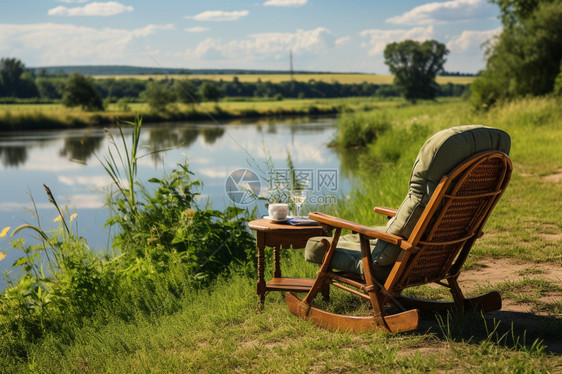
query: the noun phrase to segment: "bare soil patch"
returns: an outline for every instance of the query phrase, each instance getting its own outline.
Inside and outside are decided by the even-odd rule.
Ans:
[[[479,266],[461,273],[459,279],[460,287],[468,294],[472,294],[480,286],[493,285],[505,282],[515,282],[520,281],[526,278],[531,279],[543,279],[557,285],[562,286],[562,267],[556,264],[536,263],[520,263],[504,258],[486,259],[478,262]],[[558,295],[561,299],[562,295]]]
[[[558,183],[562,182],[562,169],[559,169],[556,173],[548,175],[542,177],[542,179]]]
[[[558,241],[562,240],[562,234],[539,234],[539,237],[544,240],[549,241]]]

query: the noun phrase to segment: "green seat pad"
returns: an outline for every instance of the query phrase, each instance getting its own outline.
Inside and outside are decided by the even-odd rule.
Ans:
[[[363,274],[363,268],[359,237],[359,234],[349,234],[341,236],[338,242],[338,246],[331,260],[331,267],[338,270],[360,274]],[[305,259],[310,262],[321,264],[323,260],[326,250],[320,241],[325,238],[331,245],[332,237],[324,237],[323,236],[310,238],[307,242],[305,249]],[[375,263],[373,264],[375,277],[380,281],[383,282],[390,272],[392,266],[381,266]],[[370,240],[371,251],[376,247],[377,239]],[[375,227],[376,230],[384,231],[386,227]]]
[[[454,127],[440,131],[428,139],[422,147],[414,163],[409,184],[409,192],[400,206],[395,217],[389,220],[388,224],[380,230],[405,238],[409,237],[438,184],[443,176],[451,171],[464,160],[480,152],[488,150],[497,150],[509,154],[511,144],[509,135],[502,130],[476,125]],[[345,234],[340,240],[331,265],[335,269],[348,272],[362,273],[358,234],[355,239]],[[399,247],[381,240],[377,241],[371,241],[373,262],[375,268],[384,270],[386,276],[400,253]],[[319,243],[322,238],[312,238],[307,245],[305,251],[305,258],[310,262],[321,263],[324,253],[324,249]],[[383,278],[376,274],[376,278]]]

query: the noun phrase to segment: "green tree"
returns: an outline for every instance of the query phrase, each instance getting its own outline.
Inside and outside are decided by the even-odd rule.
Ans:
[[[189,105],[193,105],[200,101],[200,96],[196,88],[191,81],[187,79],[177,80],[174,83],[174,89],[177,100],[181,102]]]
[[[147,83],[145,91],[143,91],[141,95],[146,101],[149,105],[153,111],[166,111],[169,104],[173,103],[176,99],[175,95],[173,91],[166,82],[161,82],[151,81]]]
[[[477,107],[489,107],[499,100],[507,100],[526,95],[543,95],[553,91],[556,77],[559,75],[562,56],[562,0],[491,0],[500,7],[500,17],[504,26],[502,33],[490,44],[486,52],[487,56],[486,71],[472,84],[472,102]]]
[[[3,96],[7,96],[16,97],[16,93],[17,85],[22,75],[25,70],[25,66],[20,59],[13,58],[2,58],[0,61],[0,75],[2,82],[2,92]]]
[[[0,61],[0,96],[15,97],[26,98],[38,96],[38,91],[32,75],[26,71],[25,66],[21,60],[14,58],[2,58]]]
[[[446,60],[445,57],[448,51],[445,45],[434,40],[426,41],[422,43],[411,40],[406,40],[401,42],[395,42],[387,45],[384,50],[385,64],[389,66],[390,73],[395,74],[394,83],[400,90],[403,96],[408,100],[414,102],[418,99],[435,99],[438,87],[435,81],[436,75],[443,70],[443,66]]]
[[[218,102],[219,99],[222,95],[221,91],[218,88],[214,83],[210,82],[206,82],[201,85],[200,91],[202,96],[205,100]]]
[[[68,78],[63,91],[63,104],[68,107],[73,107],[80,106],[84,110],[103,110],[103,102],[100,94],[94,86],[93,78],[85,76],[79,73],[73,73]]]
[[[64,92],[65,85],[67,79],[62,78],[46,77],[40,75],[35,81],[40,97],[46,99],[61,99]]]

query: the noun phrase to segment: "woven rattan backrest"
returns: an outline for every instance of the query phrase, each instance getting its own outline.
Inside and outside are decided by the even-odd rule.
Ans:
[[[512,165],[507,155],[497,151],[486,151],[473,156],[444,176],[423,213],[408,241],[418,249],[414,254],[407,257],[407,263],[402,266],[403,271],[392,281],[394,289],[398,290],[412,286],[445,279],[457,275],[472,245],[481,232],[485,222],[507,186],[511,175]]]

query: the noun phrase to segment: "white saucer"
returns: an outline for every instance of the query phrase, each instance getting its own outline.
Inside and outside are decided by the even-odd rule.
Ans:
[[[265,219],[267,219],[275,223],[282,223],[288,221],[288,219],[292,218],[292,216],[288,216],[285,218],[281,220],[276,220],[272,218],[268,215],[263,217]]]

